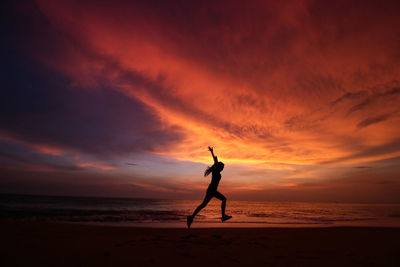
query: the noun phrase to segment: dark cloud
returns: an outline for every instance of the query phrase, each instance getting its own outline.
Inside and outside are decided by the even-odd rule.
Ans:
[[[9,8],[10,14],[3,16],[7,30],[2,43],[2,53],[1,73],[2,89],[0,95],[1,115],[0,120],[2,133],[6,135],[32,143],[51,145],[65,149],[71,149],[100,156],[115,155],[137,151],[149,151],[178,141],[181,137],[179,129],[162,126],[159,118],[152,113],[141,103],[111,88],[99,78],[101,86],[95,89],[75,87],[69,77],[61,75],[49,66],[42,63],[37,57],[43,54],[56,55],[72,50],[81,51],[85,48],[58,31],[46,20],[32,3],[27,2],[30,8],[30,15],[13,24],[16,14],[12,14],[13,8]],[[129,73],[129,82],[133,85],[151,87],[155,87],[137,73]],[[27,50],[21,48],[27,43],[32,44]],[[21,6],[16,5],[19,13]],[[112,67],[113,62],[107,62]]]
[[[390,118],[390,115],[388,114],[384,114],[375,117],[371,117],[364,120],[358,123],[357,127],[360,128],[366,127],[370,125],[378,123],[386,120]]]
[[[97,154],[124,153],[136,151],[151,150],[158,146],[167,145],[171,142],[177,141],[180,137],[179,132],[173,129],[163,130],[160,123],[156,117],[147,111],[143,104],[131,99],[116,91],[107,89],[94,91],[74,89],[69,88],[63,81],[62,76],[57,78],[57,73],[51,73],[53,82],[32,73],[26,67],[34,69],[41,69],[40,66],[25,64],[23,68],[17,67],[4,85],[2,92],[2,114],[1,123],[3,132],[16,138],[31,142],[75,149],[84,152]],[[46,73],[51,71],[42,69]]]
[[[359,159],[371,157],[384,155],[400,151],[400,139],[398,139],[393,141],[382,145],[366,148],[364,148],[361,152],[355,153],[349,156],[343,157],[337,159],[321,162],[319,163],[323,164],[336,163],[346,161],[346,160]]]
[[[41,171],[39,170],[52,171],[54,172],[59,171],[63,172],[66,171],[80,171],[84,168],[79,167],[73,159],[69,156],[55,156],[47,154],[37,153],[23,145],[16,144],[5,142],[0,142],[0,169],[2,169],[0,173],[4,173],[4,169],[9,169],[34,170]]]
[[[395,87],[397,88],[393,88],[388,90],[381,95],[385,96],[391,96],[400,94],[400,87]]]
[[[363,94],[364,100],[363,100],[355,105],[354,105],[348,110],[347,115],[353,114],[352,113],[363,109],[376,103],[376,102],[384,100],[395,96],[399,94],[400,94],[400,88],[394,88],[388,89],[382,92],[379,92],[368,95]]]
[[[364,108],[372,103],[372,99],[371,98],[367,98],[367,99],[353,106],[348,110],[347,115],[349,115],[356,111],[360,110]]]
[[[365,91],[360,91],[358,92],[348,92],[343,95],[335,100],[331,102],[331,104],[332,106],[342,102],[348,99],[352,100],[357,99],[361,97],[366,95],[368,93]]]

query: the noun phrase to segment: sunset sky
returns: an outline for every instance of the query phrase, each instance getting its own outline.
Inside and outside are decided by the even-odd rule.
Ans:
[[[218,157],[225,165],[219,190],[229,199],[301,201],[400,202],[400,1],[99,1],[40,1],[11,1],[1,4],[1,66],[0,193],[201,199],[210,179],[202,176],[205,167],[213,162],[206,146],[213,146]]]

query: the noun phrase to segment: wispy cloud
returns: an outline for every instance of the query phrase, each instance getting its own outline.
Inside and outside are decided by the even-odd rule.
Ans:
[[[390,118],[390,115],[388,114],[384,114],[382,115],[368,118],[360,122],[359,122],[357,126],[360,128],[369,126],[370,125],[385,121],[386,120]]]

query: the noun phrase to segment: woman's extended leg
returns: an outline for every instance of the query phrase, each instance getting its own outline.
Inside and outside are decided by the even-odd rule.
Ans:
[[[194,218],[198,213],[199,212],[205,207],[206,207],[206,206],[213,196],[213,195],[208,192],[207,193],[202,203],[196,208],[191,217]]]
[[[216,191],[214,195],[216,198],[222,201],[221,206],[222,217],[225,217],[226,216],[225,212],[226,204],[226,197],[222,194],[220,192]]]
[[[192,223],[194,218],[198,213],[202,209],[206,206],[213,196],[208,190],[207,193],[203,201],[195,210],[191,216],[187,216],[187,225],[189,229]]]

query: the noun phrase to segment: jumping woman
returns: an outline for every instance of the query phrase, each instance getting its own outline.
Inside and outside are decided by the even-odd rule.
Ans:
[[[225,196],[216,190],[221,179],[221,175],[220,173],[224,168],[224,164],[218,161],[218,158],[214,155],[212,147],[208,147],[212,155],[214,162],[212,166],[207,168],[204,173],[204,176],[208,176],[212,172],[212,179],[210,184],[207,190],[206,195],[203,201],[195,210],[191,216],[187,216],[187,225],[189,229],[191,225],[195,216],[207,205],[210,200],[214,197],[222,201],[221,208],[222,214],[221,221],[223,222],[233,217],[225,214],[226,200]]]

